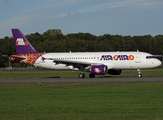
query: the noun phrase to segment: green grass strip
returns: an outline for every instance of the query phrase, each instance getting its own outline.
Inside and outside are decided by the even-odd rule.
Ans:
[[[32,70],[30,71],[0,71],[0,78],[29,78],[34,77],[32,78],[45,77],[78,77],[78,74],[81,72],[79,71],[60,71],[46,70],[42,70],[38,71],[34,70],[32,72]],[[143,70],[141,71],[143,76],[163,76],[163,69],[158,68],[156,69]],[[137,76],[138,74],[139,73],[135,70],[123,70],[121,75],[117,75],[120,76]],[[86,77],[89,77],[90,72],[85,72]],[[106,75],[101,75],[104,76],[113,76],[108,74]],[[98,76],[97,74],[96,76]]]
[[[163,83],[71,83],[67,84],[63,83],[52,84],[43,84],[41,87],[37,84],[0,84],[0,120],[39,120],[41,119],[46,120],[46,119],[50,120],[54,119],[61,120],[162,120],[163,118]]]

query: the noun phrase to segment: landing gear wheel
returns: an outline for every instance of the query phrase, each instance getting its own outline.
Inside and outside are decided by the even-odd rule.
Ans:
[[[90,79],[91,78],[94,78],[95,76],[95,74],[91,74],[93,73],[89,74]]]
[[[139,78],[143,76],[141,75],[140,73],[138,76]]]
[[[142,77],[141,70],[139,69],[137,69],[138,73],[138,76],[139,78]]]
[[[85,74],[83,73],[81,73],[77,76],[80,78],[85,78]]]

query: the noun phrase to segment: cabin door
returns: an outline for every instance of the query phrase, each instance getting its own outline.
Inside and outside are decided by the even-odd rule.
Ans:
[[[140,63],[141,61],[141,55],[138,51],[136,54],[135,63]]]

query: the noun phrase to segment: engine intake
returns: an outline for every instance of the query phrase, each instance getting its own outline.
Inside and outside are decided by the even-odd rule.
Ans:
[[[94,74],[99,75],[103,75],[107,74],[108,69],[107,66],[103,65],[93,65],[95,66],[91,66],[91,73]]]

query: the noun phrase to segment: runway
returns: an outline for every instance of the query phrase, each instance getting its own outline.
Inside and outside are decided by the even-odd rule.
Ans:
[[[56,77],[52,78],[0,78],[0,84],[9,84],[26,83],[109,83],[109,82],[111,83],[115,82],[119,83],[130,82],[136,82],[134,83],[141,82],[163,82],[163,76],[147,76],[139,78],[137,77],[131,77],[125,76],[127,77],[104,77],[88,78],[72,78],[74,77],[70,78],[54,78]]]

